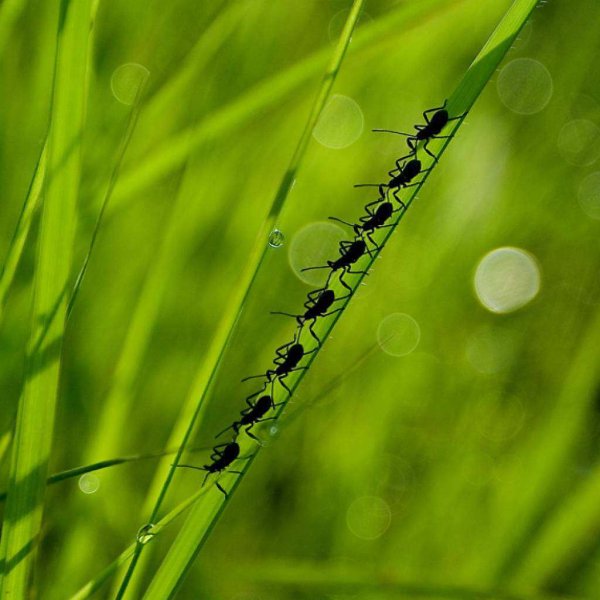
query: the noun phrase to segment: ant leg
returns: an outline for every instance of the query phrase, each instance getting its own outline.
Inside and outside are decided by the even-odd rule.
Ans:
[[[252,426],[249,426],[249,427],[245,429],[246,434],[253,439],[261,446],[263,445],[262,441],[250,431],[250,430]]]
[[[321,266],[309,267],[301,269],[302,272],[310,270],[321,269],[329,268],[329,265],[324,265],[326,266]]]
[[[270,311],[270,314],[275,315],[281,315],[297,318],[297,315],[294,315],[289,313],[278,311]]]
[[[411,137],[414,135],[412,134],[393,130],[381,129],[373,129],[372,132],[379,132],[390,133],[405,136]]]
[[[341,273],[339,277],[339,280],[342,286],[346,288],[350,293],[353,293],[353,289],[345,282]],[[347,270],[342,271],[345,272],[347,272]]]
[[[428,145],[429,140],[427,140],[423,146],[423,148],[427,154],[433,158],[435,163],[437,163],[439,159],[438,157],[429,150]]]
[[[362,274],[368,276],[369,274],[369,272],[367,271],[355,271],[349,270],[348,272],[352,274]]]
[[[220,484],[218,481],[216,482],[215,483],[216,487],[223,493],[226,499],[228,498],[228,494],[225,490]]]
[[[288,393],[290,397],[292,394],[292,393],[290,389],[285,383],[283,380],[287,375],[288,374],[286,374],[279,377],[279,381],[280,383]]]
[[[445,108],[447,104],[447,99],[446,99],[443,104],[442,106],[435,108],[429,109],[425,111],[422,113],[428,124],[430,123],[430,120],[428,116],[430,113],[434,113],[441,110],[445,109]]]
[[[317,318],[313,319],[311,325],[309,325],[309,331],[312,337],[320,344],[322,344],[321,340],[320,339],[316,334],[313,329],[313,328],[316,323],[316,319]]]
[[[344,308],[339,308],[324,314],[321,316],[327,317],[325,316],[330,316],[334,314],[342,311],[343,309]]]
[[[352,227],[355,225],[353,224],[336,217],[331,217],[331,215],[328,219],[336,221]],[[356,187],[358,186],[353,186]]]
[[[356,188],[363,187],[377,187],[381,184],[377,183],[363,183],[361,184],[354,184],[353,188],[354,187]]]
[[[209,472],[208,470],[205,476],[201,485],[201,487],[204,487],[208,478],[210,474],[210,470]]]
[[[187,468],[197,470],[206,471],[205,467],[200,467],[192,465],[185,464],[181,464],[173,465],[173,464],[170,466],[175,466],[178,468]],[[206,479],[207,476],[208,478],[209,473],[207,473],[204,482]]]
[[[235,431],[235,424],[238,422],[235,422],[235,423],[229,426],[216,435],[215,434],[215,438],[217,438],[221,436],[223,434],[230,429],[234,429]],[[236,433],[237,435],[237,430]]]

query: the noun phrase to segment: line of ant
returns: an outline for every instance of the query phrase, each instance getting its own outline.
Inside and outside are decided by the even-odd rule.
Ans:
[[[467,113],[451,118],[446,108],[446,100],[442,106],[424,111],[425,125],[415,125],[416,133],[408,133],[385,129],[376,129],[372,131],[398,134],[406,137],[410,152],[396,161],[396,168],[388,172],[390,178],[387,183],[367,184],[358,184],[354,187],[377,187],[379,192],[378,199],[365,205],[366,216],[361,216],[358,223],[351,223],[335,217],[328,217],[351,227],[356,235],[354,241],[341,241],[339,247],[340,256],[324,265],[305,268],[301,271],[317,269],[331,269],[323,288],[310,291],[304,304],[305,312],[299,315],[276,311],[271,313],[289,316],[296,320],[298,328],[292,341],[275,349],[274,368],[267,370],[264,374],[246,377],[242,381],[265,377],[263,388],[246,398],[247,407],[240,412],[240,417],[218,434],[217,438],[229,430],[233,430],[233,439],[229,442],[215,446],[210,456],[211,462],[201,467],[183,464],[177,466],[206,472],[202,485],[204,485],[210,475],[227,471],[231,473],[242,473],[229,469],[233,462],[243,459],[237,439],[241,429],[261,445],[260,439],[251,431],[257,424],[278,418],[265,416],[285,402],[274,402],[274,385],[277,380],[291,397],[292,392],[284,380],[292,373],[309,368],[305,366],[298,366],[304,357],[317,351],[322,343],[314,330],[317,320],[338,313],[342,308],[332,309],[335,302],[349,298],[354,290],[344,279],[345,274],[369,274],[365,271],[353,270],[353,266],[366,255],[373,256],[364,238],[368,239],[377,251],[380,247],[372,236],[377,231],[395,224],[388,222],[394,214],[407,208],[398,195],[401,189],[420,185],[424,180],[413,181],[417,176],[427,174],[433,167],[423,170],[421,161],[417,157],[418,144],[422,142],[422,148],[437,164],[438,158],[427,146],[432,139],[448,139],[453,136],[441,136],[441,132],[449,122],[462,119]],[[307,351],[299,341],[303,328],[308,323],[309,334],[317,341],[317,347]],[[329,288],[332,277],[338,273],[339,282],[349,293],[336,298],[334,291]],[[400,206],[396,209],[389,198],[389,192]],[[227,497],[227,491],[216,481],[217,488]]]

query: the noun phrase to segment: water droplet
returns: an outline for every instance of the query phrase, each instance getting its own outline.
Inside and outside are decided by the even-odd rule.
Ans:
[[[557,143],[558,150],[566,161],[570,164],[578,166],[588,166],[594,163],[600,156],[600,129],[596,124],[589,120],[585,119],[576,119],[566,123],[561,129],[558,136]]]
[[[346,518],[348,529],[357,537],[364,540],[374,540],[384,534],[391,524],[391,511],[389,505],[382,498],[375,496],[363,496],[354,500],[347,509]]]
[[[383,319],[379,324],[377,331],[377,341],[382,350],[388,354],[399,357],[409,354],[417,347],[420,339],[420,328],[418,324],[411,316],[401,313],[392,313]]]
[[[276,228],[270,233],[268,241],[269,245],[274,248],[278,248],[284,245],[285,239],[285,235],[278,229]]]
[[[148,69],[142,65],[135,63],[127,63],[118,67],[113,73],[111,77],[111,89],[113,94],[118,101],[126,105],[130,106],[135,104],[148,78],[150,73]]]
[[[100,480],[98,476],[92,473],[86,473],[81,476],[78,481],[78,485],[80,490],[85,494],[92,494],[98,491],[100,484]]]
[[[476,294],[483,306],[492,312],[499,313],[508,313],[516,310],[526,305],[538,294],[541,284],[541,278],[538,265],[534,257],[526,251],[517,248],[506,247],[493,250],[483,257],[476,268],[474,283]]]
[[[501,101],[509,109],[519,114],[529,115],[539,112],[549,103],[553,93],[553,83],[551,74],[545,66],[539,61],[527,58],[520,58],[511,61],[503,68],[498,77],[497,84],[497,91]]]
[[[313,137],[324,146],[334,149],[342,149],[348,147],[358,139],[362,133],[364,126],[364,117],[361,108],[352,98],[341,95],[333,95],[323,110],[313,130]]]
[[[274,425],[269,428],[269,434],[271,437],[275,437],[279,434],[279,430],[278,426]]]
[[[142,526],[139,530],[136,537],[138,543],[145,544],[149,542],[156,534],[153,530],[155,525],[151,523]]]
[[[325,266],[328,260],[335,260],[339,255],[339,242],[347,238],[348,234],[340,227],[328,222],[316,222],[305,226],[294,235],[289,246],[288,257],[291,268],[299,279],[308,284],[318,286],[323,286],[329,273],[329,268],[306,271],[301,270],[306,267]]]

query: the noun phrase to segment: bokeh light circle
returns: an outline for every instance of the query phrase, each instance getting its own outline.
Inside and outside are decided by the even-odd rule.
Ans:
[[[111,90],[115,98],[124,105],[134,105],[139,94],[149,75],[149,70],[142,65],[135,63],[127,63],[118,67],[113,73],[111,77]]]
[[[534,257],[524,250],[510,247],[504,247],[493,250],[483,257],[477,266],[474,279],[474,284],[476,295],[483,306],[494,313],[509,313],[527,305],[540,291],[541,279],[539,267]]]
[[[97,492],[100,487],[100,480],[98,476],[92,473],[85,473],[79,478],[78,482],[78,486],[81,492],[88,495]]]
[[[302,272],[302,268],[326,265],[328,260],[334,260],[339,257],[339,243],[348,237],[347,233],[340,227],[329,222],[316,222],[307,225],[298,231],[293,237],[289,246],[288,259],[291,267],[297,277],[307,284],[321,286],[325,283],[329,272],[328,268]]]
[[[333,96],[323,110],[313,130],[313,136],[322,145],[332,149],[342,149],[348,147],[358,139],[364,130],[364,117],[361,108],[352,98],[338,94]]]
[[[581,207],[585,214],[594,219],[600,219],[600,171],[597,171],[584,178],[580,185],[578,192],[578,200]]]
[[[585,119],[575,119],[566,123],[560,130],[557,141],[557,147],[563,158],[570,164],[577,166],[588,166],[594,163],[600,156],[600,128],[592,121]]]
[[[377,340],[379,345],[384,352],[390,355],[398,357],[410,354],[419,344],[421,332],[418,323],[409,315],[402,313],[392,313],[380,321],[377,330]]]
[[[497,82],[497,92],[500,99],[505,106],[514,112],[525,115],[533,114],[541,111],[548,105],[553,93],[553,83],[551,74],[541,62],[528,58],[517,58],[506,64],[499,74]]]
[[[391,524],[391,511],[389,505],[382,498],[375,496],[363,496],[354,500],[347,509],[346,518],[348,529],[357,537],[364,540],[372,540],[376,539],[385,533]]]

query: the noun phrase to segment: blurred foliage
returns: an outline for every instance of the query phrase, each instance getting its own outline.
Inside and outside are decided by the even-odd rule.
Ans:
[[[553,94],[545,109],[521,115],[505,107],[492,80],[380,260],[297,393],[288,420],[256,462],[182,588],[178,597],[232,600],[385,598],[397,592],[429,598],[474,596],[482,590],[509,590],[515,594],[594,596],[600,574],[598,426],[600,223],[584,212],[577,197],[583,180],[595,171],[600,153],[600,81],[597,74],[599,4],[593,0],[579,0],[575,11],[570,3],[551,2],[538,9],[507,59],[530,58],[545,65],[553,81]],[[196,145],[186,160],[148,186],[141,171],[130,194],[117,187],[67,329],[51,472],[119,455],[161,451],[189,386],[301,132],[320,78],[317,72],[270,104],[253,108],[232,127]],[[150,73],[137,126],[124,159],[123,180],[158,151],[167,153],[199,123],[207,123],[244,94],[334,43],[345,0],[195,2],[191,0],[101,2],[95,28],[75,264],[81,264],[132,108],[117,101],[110,88],[114,71],[126,62],[142,64]],[[312,142],[280,225],[287,243],[270,253],[228,354],[195,445],[206,445],[238,413],[250,388],[239,379],[263,371],[294,326],[283,317],[269,316],[270,309],[296,312],[309,288],[290,269],[289,254],[295,232],[332,214],[353,221],[375,194],[351,185],[381,179],[406,148],[402,139],[368,133],[375,126],[407,130],[449,94],[507,7],[507,0],[455,0],[423,3],[421,14],[350,51],[333,92],[353,98],[364,115],[364,133],[350,146],[337,150]],[[146,461],[99,472],[100,489],[83,495],[74,480],[49,488],[37,578],[38,598],[65,598],[117,556],[134,538],[154,466]],[[23,4],[2,51],[0,114],[0,257],[5,255],[46,134],[58,3],[33,0]],[[152,270],[176,205],[180,204],[171,260],[131,385],[126,391],[125,425],[109,432],[98,430],[124,339],[146,275]],[[501,245],[522,248],[536,257],[542,274],[542,291],[528,306],[505,316],[482,308],[473,290],[473,273],[482,256]],[[34,225],[0,328],[1,435],[11,428],[23,378],[37,229]],[[401,358],[377,350],[377,329],[384,316],[397,312],[412,315],[421,329],[417,350]],[[355,36],[380,24],[419,1],[370,0]],[[389,506],[390,528],[373,540],[356,536],[356,518],[367,528],[384,515]],[[200,478],[182,472],[171,504],[197,490]],[[161,103],[160,94],[195,60],[199,67]],[[155,568],[176,530],[166,528],[151,559]],[[360,513],[360,498],[367,496],[380,511]],[[573,121],[593,133],[566,138]],[[7,460],[2,460],[2,489],[6,487]]]

